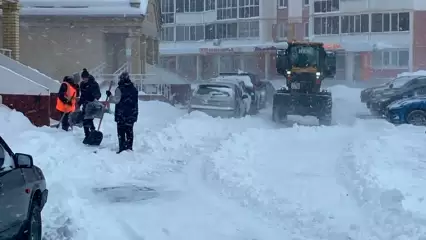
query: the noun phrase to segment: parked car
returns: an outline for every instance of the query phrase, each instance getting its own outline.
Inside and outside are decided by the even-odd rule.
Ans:
[[[368,102],[372,97],[374,94],[380,91],[391,88],[390,87],[390,86],[395,79],[398,79],[396,78],[395,78],[383,84],[380,84],[380,85],[368,88],[362,90],[360,96],[361,102],[364,103]]]
[[[409,98],[399,100],[394,102],[387,107],[386,119],[390,122],[394,124],[409,124],[421,126],[426,126],[426,96],[424,95],[422,96],[416,96]]]
[[[215,78],[211,79],[211,82],[221,82],[230,83],[235,85],[239,88],[242,93],[244,97],[245,109],[246,114],[249,114],[253,112],[252,107],[253,109],[253,102],[249,92],[248,92],[244,82],[243,80],[231,76],[229,77],[223,77]]]
[[[250,73],[241,72],[237,73],[220,73],[218,79],[222,80],[225,79],[237,79],[243,82],[244,84],[243,88],[247,92],[251,99],[251,105],[249,114],[257,114],[261,106],[260,103],[261,94],[261,90],[263,87],[263,85],[257,75]]]
[[[244,100],[248,98],[248,96],[243,94],[240,88],[237,84],[225,82],[210,82],[208,83],[203,83],[198,85],[194,92],[189,105],[189,112],[196,111],[196,110],[201,111],[211,116],[216,117],[222,117],[226,118],[233,117],[242,117],[246,115],[247,111],[246,106]]]
[[[373,96],[367,103],[367,107],[369,108],[373,115],[381,116],[385,116],[387,113],[387,108],[390,104],[394,102],[405,98],[409,98],[418,95],[424,95],[426,92],[426,76],[410,76],[412,77],[407,77],[402,81],[394,81],[390,86],[391,88],[382,91],[373,95]]]
[[[34,165],[32,156],[24,153],[14,153],[6,143],[2,137],[0,137],[0,239],[4,240],[20,239],[27,240],[31,239],[42,240],[42,225],[41,212],[47,200],[48,192],[46,185],[45,178],[40,168]]]

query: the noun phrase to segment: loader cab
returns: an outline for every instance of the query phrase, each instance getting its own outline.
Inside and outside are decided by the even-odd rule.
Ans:
[[[335,71],[335,54],[334,56],[332,54],[328,55],[321,43],[288,43],[288,47],[285,49],[278,49],[276,57],[276,64],[277,72],[287,77],[288,73],[295,69],[314,69],[318,72],[325,77],[334,77]],[[334,57],[334,67],[328,67],[328,64],[333,62],[333,57]]]

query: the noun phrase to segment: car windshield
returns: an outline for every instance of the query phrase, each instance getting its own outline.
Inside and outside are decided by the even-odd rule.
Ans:
[[[317,67],[318,52],[316,47],[309,45],[295,45],[297,46],[292,46],[290,49],[290,59],[292,66],[299,67]]]
[[[400,88],[407,83],[413,79],[415,78],[411,77],[407,76],[408,77],[403,77],[397,78],[392,82],[393,86],[392,88]]]
[[[224,85],[215,85],[211,84],[213,85],[200,85],[196,93],[198,95],[207,96],[223,96],[228,97],[232,96],[232,88],[228,86]]]

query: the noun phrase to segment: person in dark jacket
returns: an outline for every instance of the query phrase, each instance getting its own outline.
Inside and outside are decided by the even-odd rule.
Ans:
[[[109,90],[106,93],[109,98],[109,102],[115,104],[115,121],[117,124],[117,132],[119,144],[119,149],[117,152],[118,154],[126,150],[133,150],[133,145],[134,133],[133,128],[138,119],[138,91],[130,79],[129,75],[126,71],[119,76],[118,88],[117,86],[114,96]]]
[[[79,89],[78,85],[74,83],[74,79],[69,76],[65,76],[58,92],[58,95],[56,103],[56,108],[61,114],[61,121],[60,125],[61,125],[63,130],[68,131],[70,126],[69,121],[69,113],[76,111],[76,100],[79,95]]]
[[[99,84],[98,84],[93,76],[89,74],[89,72],[84,68],[81,74],[80,92],[81,92],[79,102],[78,100],[78,105],[83,107],[82,108],[83,115],[85,114],[85,110],[88,103],[92,102],[101,98],[101,94]],[[85,137],[82,143],[87,144],[87,139],[90,133],[90,132],[95,130],[95,125],[94,127],[93,119],[84,119],[83,121],[83,125],[85,136]]]

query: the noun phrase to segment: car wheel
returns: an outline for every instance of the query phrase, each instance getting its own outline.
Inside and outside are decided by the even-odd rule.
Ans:
[[[29,220],[27,224],[27,227],[25,235],[26,235],[24,239],[27,240],[41,240],[42,238],[42,227],[41,210],[40,206],[36,203],[33,203],[33,204],[30,211]]]
[[[408,114],[406,119],[407,123],[418,126],[426,126],[426,112],[421,110],[413,110]]]

